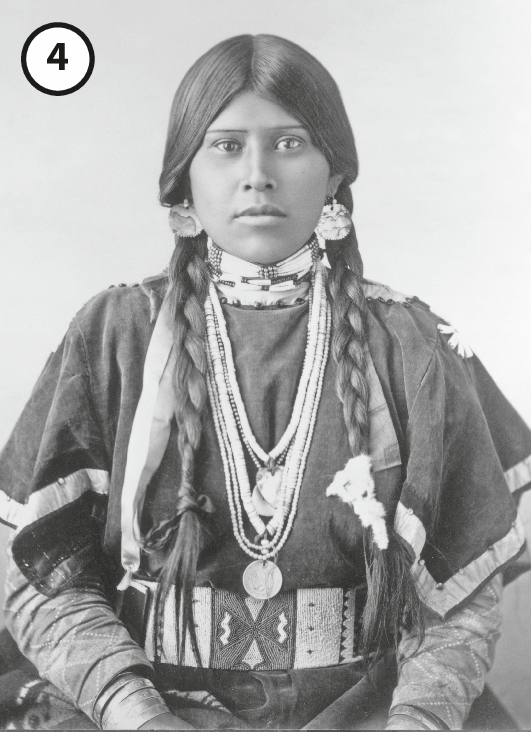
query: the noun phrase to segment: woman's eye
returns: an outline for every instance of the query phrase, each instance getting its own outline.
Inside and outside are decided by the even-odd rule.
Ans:
[[[226,140],[227,141],[222,141],[215,144],[215,147],[221,151],[229,153],[240,151],[241,147],[239,143],[234,141]]]
[[[276,148],[283,150],[290,150],[295,149],[301,146],[301,141],[295,138],[284,138],[277,143]]]

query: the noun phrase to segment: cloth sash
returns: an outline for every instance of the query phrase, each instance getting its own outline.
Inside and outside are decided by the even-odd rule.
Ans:
[[[166,296],[159,313],[148,349],[144,366],[142,392],[137,406],[128,447],[126,467],[121,502],[121,561],[126,573],[118,586],[118,590],[125,590],[129,584],[133,573],[138,570],[140,563],[140,533],[139,520],[147,487],[163,458],[169,439],[175,407],[173,395],[172,378],[175,365],[175,356],[173,346],[173,335],[169,320],[169,301]]]

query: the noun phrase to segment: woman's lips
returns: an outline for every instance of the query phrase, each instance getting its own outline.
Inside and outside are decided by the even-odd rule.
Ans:
[[[285,213],[275,206],[265,204],[267,205],[257,205],[249,207],[245,209],[236,215],[237,218],[248,217],[260,217],[264,216],[281,217],[285,217]]]
[[[269,205],[261,205],[257,206],[252,206],[245,209],[236,215],[236,219],[240,222],[249,225],[259,226],[264,225],[274,225],[279,223],[282,219],[286,217],[285,213],[275,206]]]

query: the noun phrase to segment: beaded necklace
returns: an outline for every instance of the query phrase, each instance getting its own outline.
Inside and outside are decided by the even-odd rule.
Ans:
[[[265,265],[248,262],[226,252],[219,247],[209,237],[207,243],[208,251],[207,264],[212,280],[216,283],[231,287],[236,287],[241,290],[260,291],[282,291],[291,289],[295,285],[309,279],[313,264],[321,256],[318,242],[315,234],[303,247],[293,254],[279,262]]]
[[[303,366],[292,416],[285,432],[276,446],[268,454],[258,443],[252,432],[238,385],[230,341],[215,284],[211,282],[205,306],[209,369],[207,383],[224,469],[230,513],[235,537],[243,551],[255,560],[244,571],[243,584],[249,594],[260,599],[271,597],[279,591],[282,583],[282,576],[276,564],[268,560],[274,559],[287,540],[295,518],[305,465],[312,437],[320,398],[330,339],[331,315],[324,285],[324,266],[317,260],[311,271],[310,306],[307,341]],[[245,462],[244,445],[258,468],[257,485],[252,494]],[[257,533],[254,542],[248,539],[244,532],[243,510]],[[260,516],[272,516],[266,524]]]

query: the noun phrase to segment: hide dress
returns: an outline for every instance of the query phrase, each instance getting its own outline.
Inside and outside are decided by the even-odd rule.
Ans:
[[[415,663],[405,661],[396,677],[396,660],[376,667],[376,693],[359,653],[359,635],[366,590],[361,523],[351,508],[325,490],[351,457],[341,405],[335,391],[336,365],[329,357],[294,525],[276,560],[284,578],[280,594],[264,602],[247,596],[241,577],[250,560],[234,539],[219,445],[209,408],[196,463],[196,485],[213,503],[208,542],[200,557],[194,599],[194,617],[200,653],[200,664],[187,639],[184,660],[178,665],[177,640],[182,627],[174,595],[167,600],[162,647],[154,631],[154,592],[164,553],[143,554],[141,565],[126,593],[115,591],[120,578],[121,498],[132,426],[144,381],[144,363],[168,282],[163,274],[136,286],[111,287],[88,302],[75,317],[61,345],[48,361],[2,455],[0,463],[0,505],[3,521],[16,528],[11,539],[6,616],[9,629],[23,652],[55,689],[68,717],[76,707],[85,715],[88,729],[96,697],[115,675],[130,667],[152,678],[173,712],[199,726],[273,728],[366,728],[376,708],[404,702],[431,711],[450,727],[459,727],[482,686],[498,630],[499,571],[512,568],[526,547],[514,500],[531,484],[531,434],[475,356],[459,342],[458,333],[417,298],[407,298],[377,283],[364,281],[368,310],[366,326],[369,388],[370,448],[377,496],[409,552],[413,571],[431,615],[426,640]],[[229,301],[222,306],[233,351],[239,386],[254,435],[266,451],[278,442],[289,421],[303,363],[308,320],[307,301],[281,308],[234,305]],[[147,491],[141,518],[144,530],[173,514],[180,470],[174,421],[168,447]],[[415,644],[415,637],[404,632],[399,651],[403,661]],[[251,486],[257,471],[250,458],[247,463]]]

